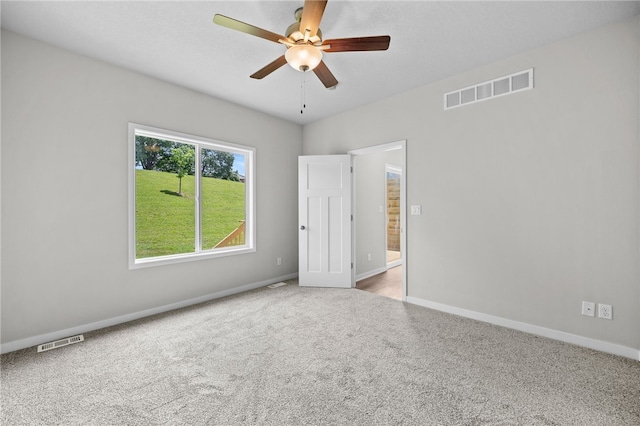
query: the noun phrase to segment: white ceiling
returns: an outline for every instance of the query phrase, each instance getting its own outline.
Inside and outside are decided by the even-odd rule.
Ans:
[[[334,90],[326,90],[313,73],[306,73],[306,111],[300,115],[302,73],[286,65],[260,81],[248,76],[284,53],[285,46],[212,24],[212,18],[216,12],[280,34],[294,21],[293,12],[304,3],[300,1],[79,1],[75,2],[1,1],[1,22],[3,28],[76,52],[146,74],[297,123],[304,124],[432,82],[600,26],[640,13],[640,1],[505,2],[419,1],[365,1],[329,0],[321,25],[325,39],[390,34],[391,42],[389,51],[325,53],[325,62],[341,84]]]

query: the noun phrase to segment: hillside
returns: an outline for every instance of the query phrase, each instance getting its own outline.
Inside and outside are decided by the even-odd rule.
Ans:
[[[195,200],[194,195],[195,181],[194,176],[185,176],[182,180],[182,197],[178,193],[178,179],[175,173],[141,170],[136,170],[136,258],[143,258],[190,252],[195,251]],[[205,250],[213,247],[239,226],[245,215],[245,184],[238,182],[202,177],[202,245]]]

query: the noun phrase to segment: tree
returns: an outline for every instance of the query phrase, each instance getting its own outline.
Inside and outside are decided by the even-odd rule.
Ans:
[[[201,172],[203,176],[229,180],[234,180],[233,166],[234,160],[234,156],[232,153],[207,149],[202,149],[201,162]]]
[[[141,167],[145,170],[155,170],[159,162],[161,162],[170,152],[169,150],[172,145],[172,142],[154,138],[137,135],[135,136],[136,150],[136,165]]]
[[[175,166],[175,170],[179,179],[179,187],[178,194],[182,195],[181,185],[181,181],[184,176],[190,173],[193,173],[194,162],[195,158],[195,152],[194,147],[186,144],[180,144],[179,146],[172,149],[171,163]]]

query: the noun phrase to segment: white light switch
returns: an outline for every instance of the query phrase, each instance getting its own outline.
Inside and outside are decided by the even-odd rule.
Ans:
[[[411,205],[411,215],[421,215],[421,205]]]

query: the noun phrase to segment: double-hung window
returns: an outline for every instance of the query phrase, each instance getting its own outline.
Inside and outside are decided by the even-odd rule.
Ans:
[[[129,264],[131,268],[251,252],[255,250],[254,163],[255,152],[254,148],[166,130],[129,123]]]

